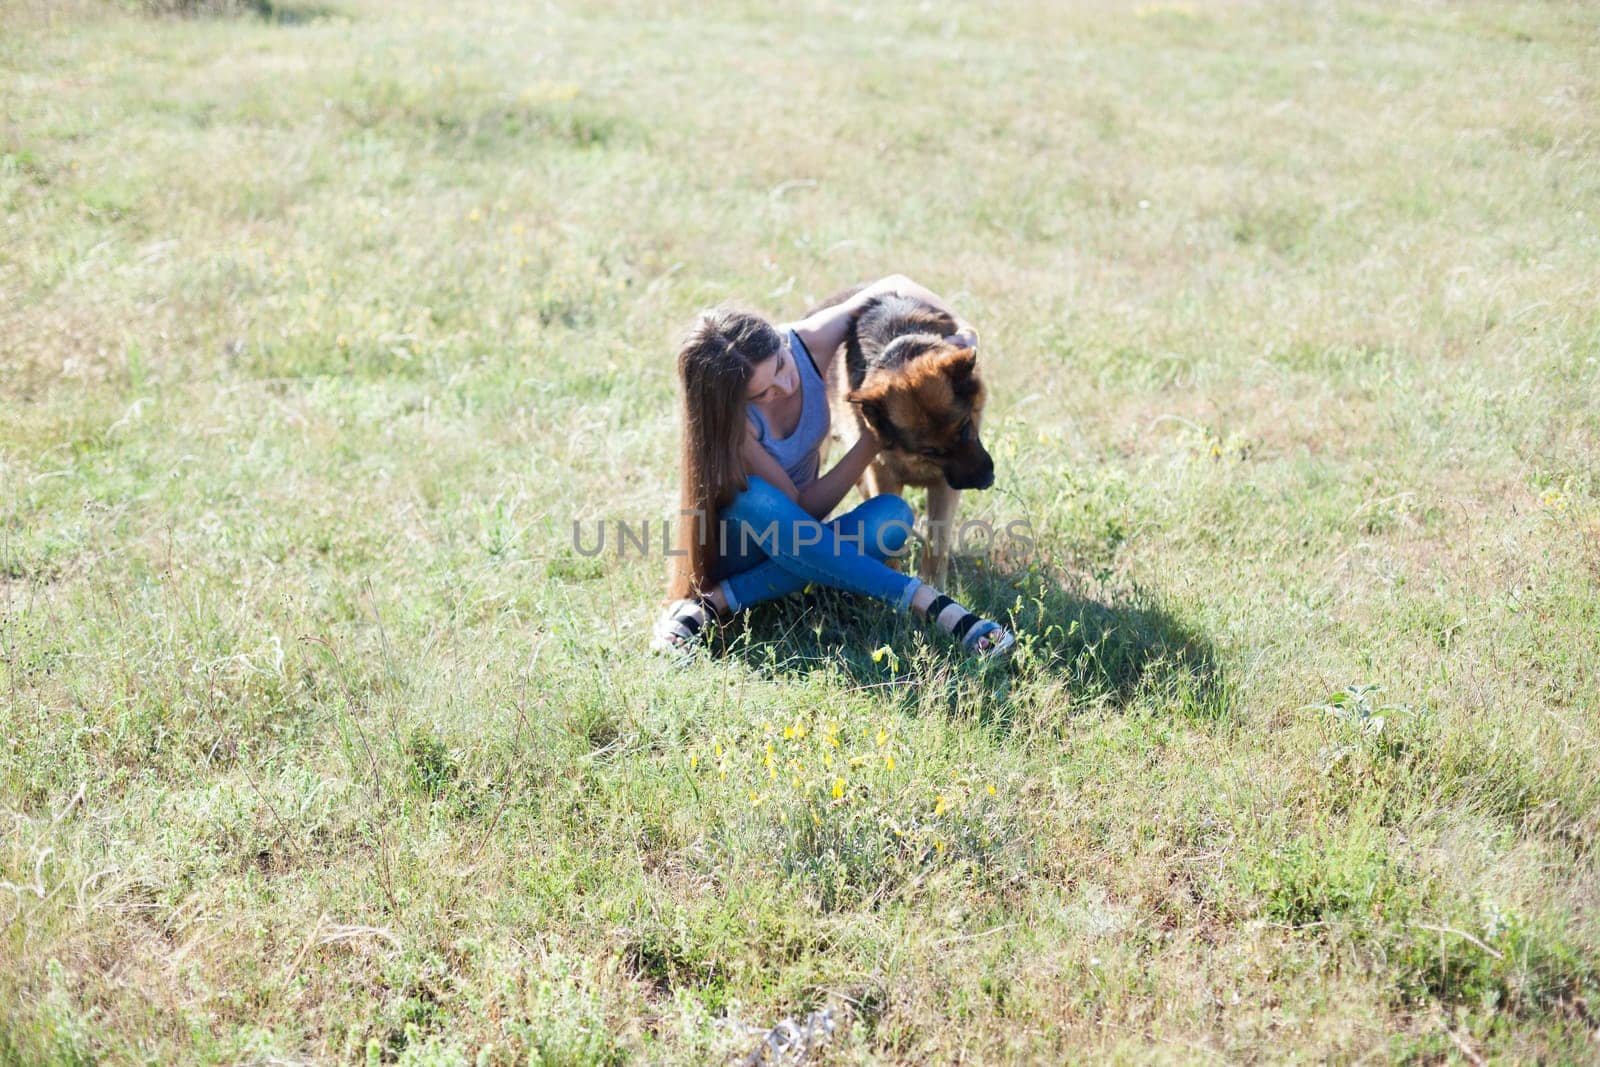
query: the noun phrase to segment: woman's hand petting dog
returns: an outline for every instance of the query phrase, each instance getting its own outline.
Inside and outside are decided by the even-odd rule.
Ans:
[[[859,435],[855,447],[861,447],[871,456],[876,457],[882,450],[882,442],[872,428],[863,423],[859,428]]]

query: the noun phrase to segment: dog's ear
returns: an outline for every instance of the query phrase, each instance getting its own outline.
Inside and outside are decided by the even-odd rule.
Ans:
[[[896,338],[884,347],[878,359],[879,363],[886,367],[897,367],[916,359],[935,346],[929,336],[920,334],[904,334]]]
[[[847,395],[846,401],[858,409],[870,428],[881,436],[890,425],[886,405],[886,394],[880,389],[859,389]]]
[[[940,357],[940,369],[950,382],[953,390],[957,395],[972,395],[979,391],[980,385],[975,375],[976,365],[976,350],[970,346],[946,351]]]
[[[975,348],[969,346],[949,349],[942,355],[941,362],[946,374],[953,378],[971,377],[975,370],[977,353]]]

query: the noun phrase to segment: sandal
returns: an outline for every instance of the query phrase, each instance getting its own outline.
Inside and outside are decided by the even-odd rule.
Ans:
[[[983,618],[959,605],[948,596],[940,594],[928,607],[926,615],[935,625],[957,639],[966,651],[986,660],[999,660],[1007,656],[1015,644],[1015,636],[994,621]]]
[[[985,660],[998,661],[1007,657],[1015,645],[1016,640],[1014,635],[992,620],[981,620],[971,627],[962,641],[963,648]]]
[[[650,645],[652,651],[670,655],[689,656],[701,644],[706,623],[717,619],[717,615],[708,597],[680,599],[669,605],[655,624]]]

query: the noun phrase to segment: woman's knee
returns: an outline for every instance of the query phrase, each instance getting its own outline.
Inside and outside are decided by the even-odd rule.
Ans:
[[[722,511],[723,516],[738,521],[749,522],[764,521],[794,504],[780,489],[768,481],[756,475],[750,475],[747,480],[746,488],[738,492]]]
[[[914,522],[914,511],[900,496],[893,494],[880,494],[862,504],[864,548],[869,554],[881,559],[899,556],[910,538]]]
[[[724,536],[728,538],[732,549],[744,554],[753,549],[765,556],[792,554],[805,545],[822,541],[821,525],[777,487],[759,476],[751,475],[745,489],[740,491],[722,512]]]

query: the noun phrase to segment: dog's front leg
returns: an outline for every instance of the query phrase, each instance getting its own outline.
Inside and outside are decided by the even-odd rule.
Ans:
[[[951,545],[955,536],[954,523],[961,493],[942,481],[927,489],[927,512],[928,528],[927,545],[920,564],[918,577],[941,588],[947,580]]]
[[[898,494],[903,490],[903,483],[876,460],[866,467],[857,483],[864,500],[887,493]]]

